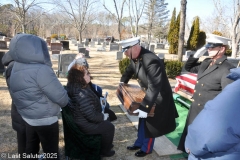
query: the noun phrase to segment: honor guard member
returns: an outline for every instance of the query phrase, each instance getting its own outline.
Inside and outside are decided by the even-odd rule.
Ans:
[[[211,100],[219,94],[225,86],[233,81],[225,77],[230,73],[230,69],[235,67],[229,62],[228,62],[227,58],[224,54],[228,48],[228,43],[230,39],[220,36],[209,34],[209,36],[206,40],[207,44],[196,52],[195,54],[190,56],[185,65],[186,70],[193,73],[197,73],[197,82],[195,86],[195,90],[193,96],[193,100],[187,117],[185,126],[178,147],[179,150],[185,151],[184,144],[187,133],[187,127],[192,123],[196,116],[200,113],[204,106],[207,101]],[[198,62],[199,58],[208,51],[209,57],[205,59],[201,62]]]
[[[139,38],[135,38],[137,37],[124,40],[119,42],[125,55],[130,58],[130,63],[126,70],[123,74],[120,81],[124,83],[128,83],[131,78],[135,75],[137,79],[139,84],[143,90],[146,94],[138,109],[132,113],[138,113],[139,121],[137,138],[135,142],[132,146],[127,147],[128,150],[140,150],[135,153],[135,156],[139,157],[143,157],[152,152],[155,138],[171,132],[175,130],[176,126],[175,119],[178,115],[173,98],[172,94],[172,90],[165,71],[163,62],[160,58],[150,51],[144,48],[139,45]],[[155,106],[154,117],[147,117],[147,115],[150,111],[153,106]]]

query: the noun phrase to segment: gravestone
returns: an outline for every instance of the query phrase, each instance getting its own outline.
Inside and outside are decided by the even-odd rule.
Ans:
[[[86,52],[86,48],[84,47],[79,47],[78,50],[79,53],[81,53],[85,54]]]
[[[163,53],[159,53],[158,56],[160,59],[164,59],[165,54]]]
[[[156,45],[156,49],[164,49],[164,44],[160,43],[157,43]]]
[[[95,47],[95,41],[91,41],[93,42],[90,42],[90,47]]]
[[[100,41],[102,44],[105,40],[104,39],[100,39]]]
[[[56,38],[52,38],[51,41],[52,43],[56,43]]]
[[[106,42],[103,42],[102,47],[105,48],[106,46]]]
[[[3,73],[5,69],[4,64],[3,66],[2,61],[0,63],[0,72]],[[1,61],[3,56],[4,56],[5,52],[0,52],[0,59]]]
[[[70,50],[69,47],[69,41],[59,41],[62,43],[63,49],[64,50]]]
[[[10,38],[9,37],[5,37],[5,39],[3,39],[7,42],[10,42]]]
[[[111,43],[110,46],[110,51],[119,51],[119,44],[115,43]]]
[[[147,43],[145,43],[145,49],[149,49],[149,44]]]
[[[101,45],[100,39],[98,39],[97,42],[98,42],[97,45]]]
[[[89,45],[89,40],[87,38],[84,44],[86,45],[84,46],[87,46]]]
[[[118,51],[116,55],[116,60],[120,60],[123,59],[123,52],[122,51]]]
[[[5,41],[1,40],[0,43],[0,49],[7,49],[7,42],[4,40]]]
[[[106,41],[106,45],[109,45],[109,41]]]
[[[106,49],[102,47],[98,48],[97,47],[97,51],[106,51]]]
[[[47,37],[46,40],[48,46],[52,45],[51,44],[51,37]]]
[[[85,57],[88,58],[90,58],[89,54],[89,50],[87,48],[85,52]]]
[[[75,39],[71,39],[71,44],[74,44],[76,47],[77,41],[76,39]]]
[[[50,49],[52,52],[52,54],[60,54],[60,52],[62,49],[62,43],[51,43],[51,45]]]
[[[150,45],[150,46],[149,50],[154,53],[154,51],[155,45]]]
[[[143,42],[141,42],[140,45],[141,46],[144,48],[145,48],[145,43]]]
[[[79,49],[79,47],[84,47],[84,44],[80,43],[77,44]]]
[[[0,36],[0,40],[5,40],[5,36]]]
[[[182,58],[182,61],[188,61],[186,60],[190,57],[189,56],[195,53],[195,51],[187,50],[189,51],[185,51],[185,53]]]
[[[77,54],[60,54],[59,56],[58,65],[58,69],[57,73],[58,77],[62,78],[66,78],[67,76],[68,68],[69,64],[73,61],[76,55]]]

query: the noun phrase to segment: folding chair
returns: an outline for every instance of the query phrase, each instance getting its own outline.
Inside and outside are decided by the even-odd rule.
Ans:
[[[90,160],[100,160],[101,158],[100,154],[101,146],[101,135],[87,135],[80,131],[78,127],[75,123],[70,109],[69,106],[65,106],[67,107],[62,108],[62,113],[63,129],[64,133],[65,151],[65,155],[67,160],[70,159]]]

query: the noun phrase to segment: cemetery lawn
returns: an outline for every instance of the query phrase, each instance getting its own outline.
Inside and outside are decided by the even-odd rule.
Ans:
[[[97,52],[96,48],[89,51],[90,58],[87,58],[90,68],[89,68],[91,75],[93,78],[92,82],[99,85],[103,88],[103,94],[108,91],[108,101],[110,105],[112,110],[116,113],[118,119],[112,123],[116,126],[115,127],[114,147],[113,148],[116,152],[113,157],[105,158],[101,158],[104,160],[133,160],[138,158],[134,156],[135,151],[129,151],[125,148],[128,146],[134,144],[137,134],[137,130],[119,106],[120,103],[116,95],[116,90],[118,86],[120,79],[121,75],[118,68],[118,60],[116,60],[116,52],[118,51]],[[1,74],[0,79],[0,118],[0,153],[6,153],[12,155],[17,153],[17,145],[16,132],[12,129],[11,118],[11,98],[9,94],[5,80],[5,79]],[[65,159],[64,152],[64,141],[63,128],[62,124],[61,115],[59,115],[60,136],[59,141],[59,146],[60,158],[61,160]],[[141,159],[144,160],[168,160],[172,159],[169,156],[161,157],[154,151],[152,153]],[[66,78],[59,78],[60,82],[64,85],[68,82]],[[53,65],[53,69],[56,70],[58,61],[52,60]],[[132,79],[129,83],[137,84],[137,82]],[[62,54],[69,53],[74,53],[71,51],[67,51]]]

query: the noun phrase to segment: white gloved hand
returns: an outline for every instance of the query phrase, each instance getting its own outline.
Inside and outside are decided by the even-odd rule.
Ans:
[[[203,55],[207,50],[207,48],[205,47],[203,47],[197,50],[197,51],[193,56],[194,58],[198,58],[202,56],[203,56]]]
[[[103,113],[104,117],[104,120],[107,120],[109,116],[109,114],[107,113]]]
[[[147,114],[149,113],[143,111],[139,109],[136,110],[132,113],[139,113],[138,116],[140,118],[147,118]]]

